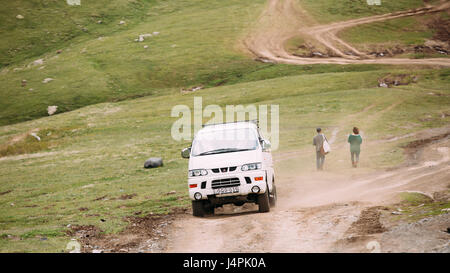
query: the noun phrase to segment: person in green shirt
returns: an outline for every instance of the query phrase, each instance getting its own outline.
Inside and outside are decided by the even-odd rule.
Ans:
[[[348,143],[350,143],[350,148],[352,164],[354,168],[356,168],[359,161],[360,150],[360,146],[362,142],[362,138],[359,134],[359,129],[356,127],[354,127],[353,130],[353,134],[349,135],[348,139]]]

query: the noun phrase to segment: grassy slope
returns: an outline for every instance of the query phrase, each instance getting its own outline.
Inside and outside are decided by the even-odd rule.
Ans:
[[[94,1],[83,3],[79,12],[75,12],[76,7],[61,6],[62,1],[48,1],[47,9],[31,9],[30,5],[23,5],[24,24],[49,10],[71,11],[71,20],[79,20],[93,30],[66,44],[63,38],[45,52],[38,48],[43,44],[41,40],[36,41],[31,38],[27,46],[31,58],[17,57],[11,59],[20,61],[9,66],[0,73],[0,81],[3,87],[0,93],[0,124],[7,124],[44,116],[48,105],[58,105],[60,112],[71,110],[90,104],[139,96],[176,92],[181,87],[222,84],[231,79],[241,78],[243,74],[266,67],[262,64],[259,66],[235,50],[236,42],[248,23],[254,20],[263,4],[263,0],[248,2],[232,1],[225,4],[221,1],[154,1],[144,4],[139,1],[113,1],[124,5],[124,15],[119,18],[127,21],[126,25],[118,26],[119,17],[110,19],[101,17],[105,22],[98,26],[92,20],[90,13],[107,13],[111,10],[120,14],[121,7],[117,7],[106,4],[104,8],[98,9],[99,3]],[[32,33],[32,37],[42,35],[41,31],[27,30],[27,34],[16,33],[21,29],[7,32],[12,37],[4,40],[5,46],[15,48],[14,39],[18,36],[26,36]],[[151,33],[156,31],[161,34],[141,43],[133,42],[139,34]],[[39,66],[27,66],[36,59],[43,57],[45,62],[43,70],[39,70]],[[66,26],[56,23],[51,33],[65,33]],[[51,22],[51,17],[48,22],[30,22],[30,27],[38,28]],[[56,79],[48,84],[43,84],[42,80],[49,77]],[[54,51],[64,45],[63,54],[57,55]],[[77,28],[67,26],[69,33],[78,32]],[[24,79],[28,81],[26,88],[21,87],[20,83]],[[26,14],[28,10],[33,10],[33,15]],[[139,3],[139,10],[133,8]],[[145,44],[149,46],[147,50],[143,48]],[[16,22],[9,22],[11,27]],[[109,1],[100,1],[104,4]]]
[[[403,18],[376,23],[358,26],[343,31],[340,36],[350,43],[362,44],[365,43],[378,43],[389,42],[394,43],[399,42],[403,45],[423,44],[425,40],[431,38],[433,33],[430,29],[422,24],[420,24],[416,17],[407,17]]]
[[[426,24],[429,23],[431,16],[427,15],[425,16],[400,18],[383,22],[368,24],[355,27],[344,30],[339,33],[339,37],[348,42],[360,50],[368,52],[378,49],[381,50],[385,49],[404,48],[410,46],[424,45],[426,41],[432,39],[435,31]],[[403,54],[402,57],[414,57],[418,58],[423,57],[447,57],[447,55],[436,53],[419,53],[413,54]],[[442,13],[438,16],[444,17],[446,13]]]
[[[48,2],[49,8],[67,12],[89,30],[87,33],[79,33],[78,26],[67,31],[78,35],[71,40],[57,39],[54,45],[45,48],[49,52],[39,55],[44,52],[38,48],[42,41],[36,42],[29,38],[27,50],[10,59],[18,61],[0,71],[0,81],[3,87],[0,91],[0,124],[10,124],[47,115],[46,108],[50,105],[58,105],[58,113],[76,109],[83,106],[108,101],[115,101],[149,95],[158,95],[178,93],[180,88],[202,85],[206,87],[306,73],[316,73],[336,71],[347,71],[376,69],[376,66],[343,67],[333,66],[311,66],[303,67],[282,65],[278,66],[256,62],[236,49],[240,37],[245,34],[247,25],[254,21],[263,7],[265,0],[249,1],[206,1],[202,0],[186,1],[113,1],[122,4],[125,14],[121,16],[113,14],[121,14],[115,5],[109,4],[99,10],[97,5],[83,2],[82,8],[78,13],[78,7],[61,6],[55,2]],[[15,48],[14,37],[18,36],[19,28],[11,31],[11,37],[2,41],[4,47]],[[158,36],[152,37],[141,43],[133,42],[139,34],[151,33],[155,31],[160,32]],[[40,28],[26,29],[27,35],[40,36]],[[44,66],[34,66],[29,64],[39,58],[44,58]],[[65,28],[54,23],[52,33],[64,32]],[[50,22],[30,22],[32,26],[46,25]],[[43,85],[42,80],[49,77],[54,78],[52,82]],[[124,19],[128,24],[119,26],[118,21]],[[27,87],[21,87],[21,80],[27,80]],[[63,53],[56,55],[56,49],[63,49]],[[104,21],[100,26],[96,22],[100,19]],[[21,12],[27,18],[33,17]],[[12,27],[15,21],[7,23]],[[47,9],[33,12],[46,12]],[[91,16],[98,13],[103,16]],[[144,49],[144,45],[148,45],[149,49]]]
[[[145,95],[157,95],[132,100],[91,105],[74,111],[12,125],[0,127],[0,151],[9,154],[33,153],[0,158],[0,251],[63,251],[69,239],[64,233],[68,224],[93,224],[108,232],[117,232],[126,225],[122,217],[137,213],[165,213],[175,207],[188,206],[185,181],[187,162],[179,157],[180,149],[189,144],[172,141],[169,128],[176,119],[170,117],[170,109],[177,104],[192,105],[194,95],[204,96],[204,104],[280,104],[280,152],[311,146],[310,139],[316,126],[322,126],[329,135],[335,125],[342,128],[337,137],[338,142],[345,141],[346,129],[358,124],[368,141],[407,133],[426,128],[443,126],[449,123],[448,111],[450,84],[450,69],[432,70],[396,69],[383,66],[335,66],[331,65],[299,66],[264,64],[255,62],[236,51],[236,41],[245,31],[245,26],[256,18],[265,1],[156,1],[123,1],[125,16],[114,6],[103,5],[105,25],[96,25],[97,17],[89,18],[88,33],[77,32],[74,38],[57,40],[46,49],[44,69],[26,66],[41,55],[29,50],[12,58],[15,63],[0,72],[0,81],[4,87],[0,92],[0,125],[45,116],[46,105],[59,105],[62,111],[72,110],[90,104]],[[402,160],[402,153],[396,142],[377,146],[361,161],[367,169],[389,166]],[[389,89],[376,88],[377,79],[390,72],[418,74],[419,80],[417,84]],[[151,156],[163,156],[165,168],[150,170],[142,169],[144,160]],[[222,84],[237,84],[206,89],[189,95],[181,95],[178,88],[199,85],[211,86]],[[139,44],[133,41],[139,34],[160,31],[159,35]],[[38,142],[26,134],[37,127],[42,141]],[[137,193],[131,200],[114,199],[122,195]],[[143,10],[137,11],[130,2],[142,3]],[[312,170],[315,166],[306,164],[296,168]],[[55,78],[53,82],[46,84],[40,82],[47,77]],[[19,87],[22,79],[29,80],[26,88]],[[127,20],[126,26],[117,26],[117,20]],[[58,56],[54,51],[61,48],[65,51]],[[368,112],[360,111],[373,104]],[[435,97],[431,92],[446,95]],[[177,192],[173,195],[165,195],[172,190]],[[92,201],[105,195],[104,200]],[[143,49],[144,44],[150,45],[148,50]],[[56,1],[45,1],[49,6]],[[14,73],[13,68],[23,69]],[[350,120],[349,114],[357,114]]]
[[[0,251],[62,251],[69,238],[63,235],[67,224],[93,224],[108,232],[118,231],[126,224],[121,218],[139,211],[143,213],[164,213],[175,207],[188,205],[185,181],[187,161],[180,158],[180,149],[189,144],[174,142],[170,136],[171,124],[177,119],[170,117],[171,108],[178,104],[192,105],[194,96],[203,96],[203,105],[214,104],[280,104],[280,152],[309,146],[314,129],[318,124],[329,134],[334,126],[340,125],[343,130],[357,124],[363,129],[365,135],[372,140],[448,124],[450,117],[440,118],[449,103],[449,70],[419,70],[413,72],[419,76],[419,83],[395,88],[375,88],[378,78],[391,71],[333,73],[284,77],[274,79],[213,88],[186,95],[177,94],[95,105],[54,116],[0,128],[0,143],[4,144],[16,136],[40,127],[39,135],[48,147],[36,154],[9,157],[0,159],[0,192],[12,191],[0,196],[0,238]],[[366,167],[374,168],[392,164],[402,159],[400,149],[393,143],[387,145],[378,145],[366,163]],[[149,156],[163,156],[166,167],[152,170],[143,169],[143,163]],[[137,193],[132,200],[113,200],[121,195]],[[373,104],[373,108],[349,120],[348,115],[358,113]],[[343,141],[347,132],[341,131],[338,135],[338,142]],[[379,112],[397,102],[402,102],[387,112]],[[299,167],[305,171],[314,169],[312,164]],[[430,92],[439,92],[447,96],[431,96]],[[433,117],[424,123],[419,120],[429,115]],[[92,201],[105,195],[110,200]],[[173,195],[165,195],[172,190],[177,192]],[[403,69],[393,73],[405,73]],[[7,238],[7,234],[13,235],[12,239]]]
[[[366,0],[299,0],[300,4],[320,23],[324,24],[327,23],[352,19],[374,15],[389,13],[391,12],[411,9],[423,6],[424,4],[423,0],[381,0],[381,5],[368,5]]]
[[[363,52],[382,52],[387,49],[394,51],[399,48],[405,49],[409,46],[424,45],[426,41],[432,38],[436,31],[428,26],[431,21],[439,17],[443,20],[449,16],[444,12],[438,14],[409,17],[362,25],[342,30],[338,34],[339,37],[353,46]],[[424,2],[420,0],[382,1],[382,5],[368,5],[366,0],[345,0],[341,1],[331,0],[298,0],[302,7],[312,14],[319,24],[323,24],[340,21],[410,9],[423,6]],[[311,50],[299,48],[299,45],[305,44],[303,37],[294,37],[286,42],[285,46],[288,52],[301,55],[309,55]],[[416,58],[445,57],[447,56],[436,52],[414,53],[408,52],[395,56],[399,57]],[[321,45],[316,45],[317,50],[325,52]],[[439,1],[430,1],[429,5]]]
[[[414,222],[427,217],[443,214],[445,209],[450,209],[450,203],[442,200],[434,200],[427,196],[420,193],[412,192],[403,192],[399,194],[400,203],[396,204],[396,207],[400,207],[402,211],[400,215],[391,216],[394,221],[398,221],[401,220],[409,222]],[[450,194],[450,190],[446,190],[441,192],[441,194]]]
[[[111,1],[107,0],[83,1],[81,6],[68,6],[65,1],[53,0],[18,0],[14,1],[3,1],[0,13],[0,32],[2,39],[0,46],[0,67],[12,65],[30,58],[36,58],[50,51],[55,51],[73,43],[96,38],[100,35],[110,34],[119,31],[124,28],[118,25],[120,20],[126,20],[128,26],[136,25],[141,20],[146,17],[146,12],[157,1],[151,0],[119,0]],[[22,20],[16,19],[17,15],[25,16]]]

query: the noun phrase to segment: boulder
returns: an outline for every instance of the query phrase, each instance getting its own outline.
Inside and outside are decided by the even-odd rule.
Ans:
[[[186,94],[184,93],[194,92],[198,90],[204,89],[203,88],[203,86],[197,86],[187,89],[182,88],[181,91],[181,93]]]
[[[44,60],[42,59],[37,59],[39,60],[35,60],[33,63],[33,65],[43,65],[44,64]]]
[[[57,110],[58,106],[48,106],[47,111],[50,116],[54,114]]]
[[[81,1],[79,0],[67,0],[67,4],[71,6],[79,6],[81,5]]]
[[[154,157],[146,160],[144,164],[144,168],[155,168],[163,166],[163,163],[162,158]]]
[[[41,141],[41,138],[35,133],[31,133],[30,135],[37,139],[39,141]]]
[[[152,34],[140,34],[138,37],[137,41],[140,42],[142,42],[146,39],[144,38],[151,37],[152,37]]]
[[[320,52],[313,52],[312,54],[315,56],[323,57],[325,55]]]
[[[46,78],[41,82],[44,83],[49,83],[50,82],[54,80],[51,78]]]

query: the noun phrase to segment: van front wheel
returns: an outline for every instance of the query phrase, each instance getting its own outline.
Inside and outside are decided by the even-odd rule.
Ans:
[[[269,202],[271,207],[275,207],[276,206],[277,198],[276,186],[274,184],[273,186],[272,192],[269,196]]]
[[[199,217],[203,217],[205,214],[205,210],[204,205],[202,201],[203,200],[198,200],[200,201],[192,201],[192,204],[193,216]]]
[[[269,198],[268,187],[266,191],[266,192],[257,196],[257,203],[259,208],[259,212],[265,213],[263,212],[269,212],[270,210]]]

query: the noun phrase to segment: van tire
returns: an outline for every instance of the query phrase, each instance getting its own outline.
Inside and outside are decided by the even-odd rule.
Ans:
[[[205,215],[214,215],[215,208],[210,202],[206,202],[202,205],[204,206]]]
[[[269,194],[269,199],[270,207],[274,207],[276,206],[277,198],[277,194],[276,187],[277,186],[273,185],[271,196],[272,195],[271,197]]]
[[[202,200],[198,200],[200,201],[192,201],[192,204],[193,216],[200,217],[204,217],[205,213],[205,211],[204,204]]]
[[[270,211],[269,196],[269,192],[268,188],[267,188],[265,193],[257,196],[257,202],[259,210],[259,212],[263,213],[268,212]]]

